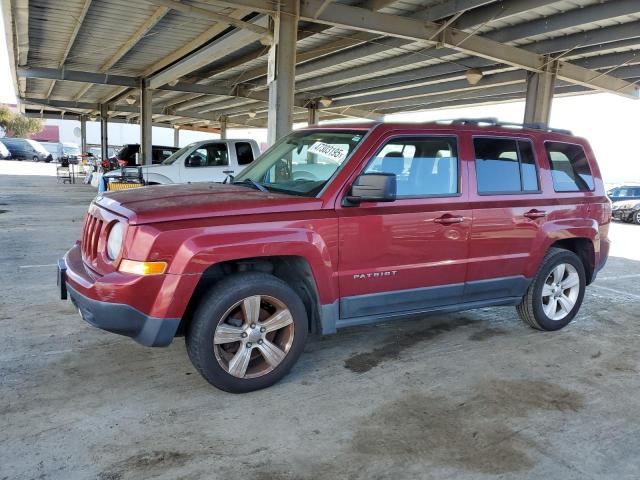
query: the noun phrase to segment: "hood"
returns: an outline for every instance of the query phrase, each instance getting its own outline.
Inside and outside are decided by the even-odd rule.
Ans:
[[[319,199],[268,192],[263,192],[244,186],[215,183],[199,183],[197,184],[178,184],[153,186],[110,192],[96,198],[95,203],[117,214],[127,217],[131,224],[144,224],[168,221],[214,217],[302,211],[320,209],[323,202]]]

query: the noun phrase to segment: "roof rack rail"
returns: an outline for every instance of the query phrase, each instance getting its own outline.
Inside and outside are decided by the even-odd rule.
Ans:
[[[449,120],[441,120],[441,122],[449,122],[453,125],[474,125],[487,124],[492,126],[505,127],[514,127],[539,130],[556,133],[559,133],[569,135],[574,135],[571,131],[567,129],[552,128],[544,123],[528,123],[502,122],[494,117],[487,117],[483,118],[461,118]]]

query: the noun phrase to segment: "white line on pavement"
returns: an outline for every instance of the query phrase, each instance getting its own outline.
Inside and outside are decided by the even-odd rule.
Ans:
[[[598,277],[597,280],[602,280],[607,281],[621,279],[635,278],[639,278],[640,274],[629,274],[627,275],[623,275],[607,277]]]
[[[640,295],[635,294],[621,291],[616,289],[611,288],[602,286],[602,285],[593,284],[589,286],[598,289],[609,291],[623,296],[627,296],[636,299],[640,300]]]
[[[45,267],[56,266],[56,264],[46,264],[42,265],[27,265],[19,266],[19,268],[32,268]]]

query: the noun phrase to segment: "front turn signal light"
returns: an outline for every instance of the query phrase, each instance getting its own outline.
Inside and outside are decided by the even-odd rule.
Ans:
[[[128,273],[140,275],[152,275],[163,274],[166,270],[167,266],[167,262],[147,262],[124,259],[120,263],[118,270],[124,273]]]

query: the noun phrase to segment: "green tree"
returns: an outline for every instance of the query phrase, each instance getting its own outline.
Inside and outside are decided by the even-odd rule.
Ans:
[[[43,130],[43,125],[41,119],[29,118],[17,113],[15,113],[5,105],[0,105],[0,126],[6,133],[10,133],[16,137],[28,137]]]

